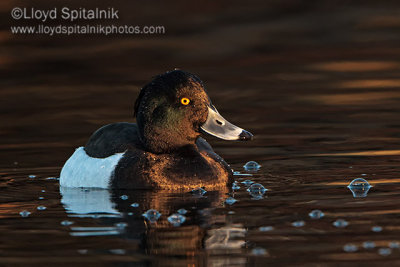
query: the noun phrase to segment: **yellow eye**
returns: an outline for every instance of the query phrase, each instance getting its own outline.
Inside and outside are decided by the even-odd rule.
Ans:
[[[181,98],[181,104],[186,105],[188,105],[190,102],[191,101],[187,98]]]

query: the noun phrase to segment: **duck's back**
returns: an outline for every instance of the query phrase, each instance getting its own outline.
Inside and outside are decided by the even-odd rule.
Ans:
[[[85,146],[85,150],[87,154],[91,157],[98,158],[105,158],[113,155],[117,153],[121,153],[133,148],[140,149],[142,147],[139,136],[137,124],[124,122],[115,123],[106,125],[102,127],[92,134]]]

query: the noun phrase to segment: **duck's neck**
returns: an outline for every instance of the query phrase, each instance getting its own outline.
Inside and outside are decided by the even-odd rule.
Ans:
[[[196,147],[195,142],[196,138],[186,138],[180,135],[175,132],[169,131],[165,131],[165,129],[158,129],[153,127],[150,129],[146,129],[143,131],[141,131],[141,139],[142,143],[146,150],[152,153],[159,154],[168,154],[177,152],[180,153],[187,150],[193,150],[193,147]]]

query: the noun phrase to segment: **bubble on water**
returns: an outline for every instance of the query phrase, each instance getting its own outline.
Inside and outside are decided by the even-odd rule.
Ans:
[[[138,203],[132,203],[131,206],[132,207],[136,208],[140,206],[139,205]]]
[[[135,213],[131,212],[128,212],[127,215],[129,216],[131,216]]]
[[[48,209],[44,206],[39,206],[38,205],[37,210],[43,211],[41,210],[44,210]]]
[[[333,225],[338,228],[344,228],[348,226],[349,224],[346,220],[342,219],[337,219],[337,220],[333,222]]]
[[[372,186],[368,183],[368,181],[362,178],[355,178],[348,186],[349,190],[350,190],[355,198],[362,197],[366,197],[368,193],[368,192]]]
[[[324,213],[320,210],[313,210],[309,213],[309,217],[312,219],[319,219],[323,217],[324,217]]]
[[[46,192],[44,189],[40,191],[43,193]]]
[[[45,198],[41,196],[42,197],[37,198],[40,200],[43,200]]]
[[[231,205],[232,205],[238,201],[236,199],[232,197],[228,197],[225,201],[226,204]]]
[[[392,249],[390,248],[381,248],[378,250],[378,254],[382,256],[387,256],[391,254],[392,253]]]
[[[263,195],[267,190],[264,186],[258,183],[253,183],[255,184],[250,185],[248,189],[246,190],[252,194],[254,194]]]
[[[393,241],[389,243],[389,247],[393,249],[395,249],[400,248],[400,243],[396,241]]]
[[[199,187],[199,188],[194,189],[190,192],[194,195],[197,196],[202,196],[207,192],[204,188]]]
[[[346,252],[355,252],[359,249],[358,248],[356,245],[352,244],[346,244],[345,246],[344,244],[343,250]]]
[[[173,214],[167,218],[168,222],[170,222],[173,226],[177,227],[181,225],[181,224],[185,222],[186,218],[186,217],[180,214],[176,213],[174,214]]]
[[[242,182],[241,183],[248,187],[249,186],[254,183],[254,182],[250,180],[246,180]]]
[[[267,250],[261,247],[255,247],[257,248],[253,248],[251,251],[251,254],[256,255],[265,255],[267,254]]]
[[[126,254],[126,250],[124,249],[110,249],[110,251],[112,254],[121,255]]]
[[[360,175],[362,176],[366,176],[368,175],[364,173],[362,174]]]
[[[228,211],[228,214],[233,215],[231,214],[235,214],[235,211]]]
[[[183,215],[187,214],[188,211],[186,209],[182,208],[177,211],[177,212],[182,215]]]
[[[74,224],[74,222],[73,221],[65,220],[63,222],[62,220],[60,224],[64,226],[68,226]]]
[[[240,188],[240,187],[236,182],[232,184],[232,189],[235,190],[239,190]]]
[[[61,180],[59,178],[55,177],[47,177],[46,180]]]
[[[77,250],[79,254],[87,254],[88,252],[88,250],[86,249],[80,249],[78,250]]]
[[[36,178],[36,175],[30,175],[28,176],[31,180],[32,179]]]
[[[21,217],[27,217],[32,213],[26,210],[25,210],[23,211],[22,211],[19,213]]]
[[[123,229],[127,227],[128,225],[128,223],[124,222],[120,222],[113,224],[119,229]]]
[[[122,200],[126,200],[130,198],[126,195],[121,195],[120,198]]]
[[[142,214],[142,216],[146,218],[148,220],[153,223],[157,221],[161,216],[161,212],[160,214],[157,210],[153,209],[149,209],[149,210]]]
[[[259,231],[264,232],[266,232],[274,230],[274,227],[272,226],[261,226],[263,227],[259,227]]]
[[[265,187],[260,184],[256,183],[255,183],[251,185],[247,190],[252,197],[253,199],[258,200],[263,199],[263,197],[265,193],[267,190]]]
[[[293,221],[291,225],[295,227],[302,227],[306,224],[305,223],[304,221],[295,221],[294,223]]]
[[[370,229],[374,232],[380,232],[384,229],[380,226],[374,226]]]
[[[258,171],[260,169],[261,165],[254,161],[250,161],[246,163],[243,167],[246,171]]]
[[[371,249],[375,248],[376,245],[375,244],[373,241],[366,241],[362,243],[362,246],[366,249]]]

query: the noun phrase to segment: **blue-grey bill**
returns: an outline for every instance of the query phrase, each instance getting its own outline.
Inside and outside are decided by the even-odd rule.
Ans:
[[[208,107],[208,116],[206,121],[201,127],[202,130],[207,133],[216,137],[226,140],[251,140],[253,136],[250,132],[246,131],[243,129],[232,124],[222,117],[215,108]]]

